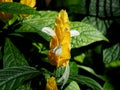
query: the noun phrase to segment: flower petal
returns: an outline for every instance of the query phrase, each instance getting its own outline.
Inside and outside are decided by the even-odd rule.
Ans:
[[[76,30],[71,30],[70,33],[71,37],[77,36],[81,34]]]
[[[53,50],[54,53],[58,56],[60,56],[62,52],[62,46],[60,45],[61,46],[56,46]]]
[[[44,27],[43,29],[42,27],[42,32],[43,32],[51,36],[56,36],[55,32],[49,27]]]

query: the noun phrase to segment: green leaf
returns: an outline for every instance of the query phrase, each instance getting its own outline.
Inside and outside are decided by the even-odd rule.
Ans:
[[[77,75],[78,73],[78,68],[76,63],[74,62],[70,62],[70,75]]]
[[[0,90],[14,90],[19,86],[22,84],[23,84],[24,81],[31,79],[39,74],[39,70],[38,72],[35,68],[29,67],[9,67],[11,68],[6,68],[2,70],[0,70]]]
[[[35,9],[31,7],[24,4],[22,4],[15,2],[2,2],[4,3],[0,3],[0,11],[13,14],[39,14]]]
[[[105,65],[107,67],[119,67],[120,65],[120,60],[116,60],[114,61],[113,61]]]
[[[86,55],[83,53],[74,57],[74,60],[79,62],[82,63],[83,63],[84,59]]]
[[[71,1],[67,0],[57,0],[56,3],[57,3],[56,6],[57,8],[61,8],[63,7],[67,8],[68,11],[69,9],[70,14],[74,14],[75,17],[75,14],[80,15],[90,16],[97,17],[108,18],[110,17],[112,19],[116,18],[117,20],[120,15],[120,9],[119,0],[69,0]]]
[[[72,48],[76,48],[88,45],[95,42],[103,40],[107,41],[109,40],[105,37],[104,37],[102,33],[97,30],[97,29],[90,25],[86,24],[82,22],[71,22],[70,26],[71,24],[71,30],[74,29],[72,30],[76,30],[81,34],[78,36],[72,37],[71,44]]]
[[[89,15],[103,17],[113,17],[111,18],[115,17],[120,16],[120,9],[119,0],[115,0],[117,1],[113,0],[112,1],[110,0],[106,0],[108,1],[103,0],[97,1],[99,0],[91,0],[89,4],[89,8],[88,6],[89,11]]]
[[[73,81],[63,90],[80,90],[79,85],[78,86],[77,82]]]
[[[111,20],[103,20],[95,17],[91,17],[90,16],[86,17],[81,21],[87,24],[89,24],[93,26],[99,30],[99,31],[105,35],[106,35],[107,31],[107,30],[110,26],[112,22]]]
[[[77,75],[78,73],[78,68],[76,63],[74,62],[70,62],[70,75]],[[55,77],[60,77],[62,74],[63,76],[63,74],[65,71],[65,67],[63,65],[62,67],[58,67],[56,71],[55,69],[54,75],[55,73]]]
[[[17,66],[28,66],[28,64],[24,56],[23,55],[17,48],[10,40],[10,39],[7,38],[5,42],[4,50],[3,63],[4,68],[8,67]]]
[[[88,72],[101,79],[104,81],[106,80],[106,78],[100,75],[96,74],[94,70],[91,68],[86,66],[80,65],[78,65],[78,67]]]
[[[42,28],[45,27],[51,27],[53,30],[54,27],[55,19],[58,13],[54,11],[40,11],[40,13],[39,11],[40,15],[34,15],[23,21],[22,25],[18,30],[17,28],[16,32],[22,32],[26,33],[24,32],[29,33],[27,32],[32,33],[37,33],[41,36],[48,41],[50,40],[50,36],[49,36],[41,31]]]
[[[108,48],[104,49],[103,54],[103,61],[105,64],[109,64],[110,63],[113,61],[120,60],[120,44],[118,44],[120,43],[116,44]]]
[[[106,82],[105,83],[103,87],[104,90],[115,90],[112,84],[108,81]]]
[[[29,83],[22,85],[17,88],[16,90],[32,90],[31,86],[30,88],[30,83]]]
[[[65,67],[61,66],[63,67],[59,67],[55,70],[54,75],[55,73],[55,77],[61,77],[59,76],[63,75],[64,71],[65,71]]]
[[[92,88],[92,90],[103,90],[103,89],[100,84],[93,79],[85,76],[79,75],[74,75],[76,76],[71,76],[69,77],[70,81],[75,81],[80,84],[84,85],[88,85],[87,86]]]
[[[39,53],[43,54],[48,55],[48,51],[44,45],[42,44],[44,43],[33,43],[33,44],[39,51]]]
[[[16,22],[17,19],[18,21],[19,16],[14,14],[12,19],[9,20],[8,23],[9,26]]]
[[[69,0],[71,1],[67,0],[62,1],[65,3],[63,3],[64,7],[68,8],[70,11],[70,13],[74,14],[75,12],[75,14],[78,13],[85,14],[86,12],[85,3],[86,5],[85,0]],[[59,3],[60,2],[58,2],[58,3]],[[57,1],[58,1],[58,0],[57,0]]]

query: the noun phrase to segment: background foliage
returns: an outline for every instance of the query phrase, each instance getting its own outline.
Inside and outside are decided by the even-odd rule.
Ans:
[[[0,90],[40,90],[38,89],[44,90],[45,88],[47,78],[51,76],[55,76],[58,80],[63,73],[65,69],[64,67],[57,68],[49,64],[49,59],[48,61],[47,55],[49,48],[49,44],[50,36],[49,36],[41,31],[42,28],[47,26],[48,27],[54,28],[55,19],[61,9],[65,9],[68,13],[70,22],[71,29],[79,30],[80,36],[72,38],[71,43],[72,49],[71,49],[70,72],[69,78],[67,82],[63,88],[63,90],[104,90],[120,90],[119,84],[120,82],[120,39],[119,41],[120,35],[119,31],[120,27],[120,0],[49,0],[37,0],[36,10],[25,5],[20,4],[16,2],[12,3],[0,3],[0,10],[14,15],[14,17],[7,22],[0,21]],[[20,17],[19,14],[33,14],[27,18]],[[62,82],[57,84],[60,89]]]

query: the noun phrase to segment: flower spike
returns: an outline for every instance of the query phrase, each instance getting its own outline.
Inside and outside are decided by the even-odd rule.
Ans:
[[[61,66],[66,66],[69,61],[71,56],[70,57],[71,45],[71,37],[80,35],[80,33],[76,30],[71,30],[70,32],[70,25],[67,13],[65,10],[61,10],[59,13],[59,14],[56,18],[54,30],[52,30],[52,29],[48,27],[44,27],[42,28],[42,32],[43,32],[51,36],[50,45],[50,49],[48,54],[48,58],[49,58],[51,64],[58,67]]]
[[[51,78],[48,78],[46,86],[46,90],[58,90],[56,82],[54,77],[49,77]]]
[[[67,62],[69,62],[70,58],[70,30],[68,16],[66,11],[65,10],[61,10],[59,14],[56,18],[56,20],[55,24],[54,31],[56,35],[54,37],[53,35],[50,41],[50,50],[48,54],[48,58],[49,58],[51,64],[59,67],[60,66],[66,66]]]

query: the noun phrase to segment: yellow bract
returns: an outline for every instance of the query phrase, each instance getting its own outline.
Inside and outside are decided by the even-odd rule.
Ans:
[[[48,58],[49,58],[51,64],[59,67],[60,66],[66,66],[66,65],[70,58],[70,29],[68,16],[66,11],[65,10],[61,10],[59,14],[56,19],[55,26],[54,30],[56,34],[55,36],[52,36],[50,43],[50,50],[48,54]],[[53,50],[57,47],[60,46],[61,46],[62,51],[60,55],[56,55],[55,51]]]
[[[46,86],[46,90],[58,90],[56,82],[54,77],[52,77],[48,79],[47,82]]]
[[[20,0],[21,5],[22,4],[25,4],[31,7],[34,7],[36,3],[36,0]]]

